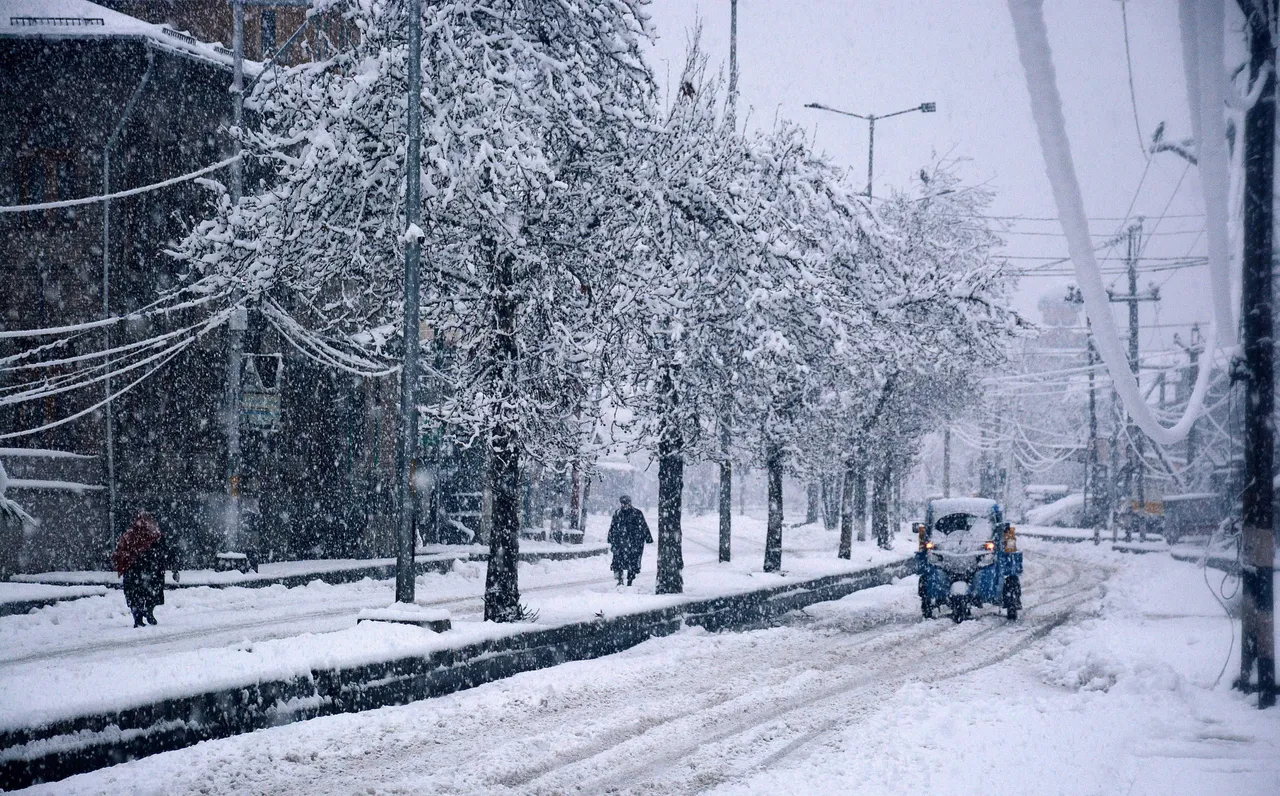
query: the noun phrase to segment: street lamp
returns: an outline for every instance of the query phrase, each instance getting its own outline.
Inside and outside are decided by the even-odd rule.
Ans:
[[[885,119],[913,112],[932,113],[936,112],[936,102],[924,102],[918,106],[885,115],[864,115],[832,108],[819,103],[808,103],[804,107],[828,111],[869,121],[869,142],[867,194],[869,200],[872,195],[872,189],[875,123],[879,119]]]

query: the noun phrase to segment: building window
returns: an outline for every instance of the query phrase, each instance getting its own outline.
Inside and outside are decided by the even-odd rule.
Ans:
[[[77,198],[77,171],[75,162],[70,152],[54,150],[41,150],[20,155],[14,162],[16,199],[18,204],[36,204]],[[25,226],[33,228],[60,222],[72,222],[76,216],[75,208],[21,214]]]

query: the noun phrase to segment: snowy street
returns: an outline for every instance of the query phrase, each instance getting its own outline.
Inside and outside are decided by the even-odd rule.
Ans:
[[[1229,626],[1194,566],[1159,556],[1124,556],[1087,547],[1030,543],[1027,556],[1025,614],[1014,624],[986,608],[969,624],[920,620],[914,577],[790,615],[776,626],[740,633],[682,632],[599,660],[571,663],[402,707],[324,718],[166,753],[35,789],[47,793],[143,793],[143,782],[165,782],[167,793],[598,793],[602,792],[1105,793],[1273,793],[1280,784],[1280,726],[1214,680],[1228,654]]]
[[[317,581],[296,588],[195,588],[168,591],[155,627],[134,628],[120,591],[51,606],[26,614],[0,618],[0,729],[37,723],[99,710],[129,707],[162,698],[205,691],[215,683],[231,686],[345,660],[377,660],[426,645],[450,644],[461,633],[492,635],[493,625],[482,623],[485,564],[459,561],[449,573],[421,575],[417,580],[418,604],[451,612],[455,632],[442,636],[403,626],[356,625],[360,609],[386,607],[392,600],[392,581],[368,579],[336,586]],[[547,625],[582,620],[600,611],[615,613],[672,601],[654,594],[654,545],[648,545],[641,574],[633,587],[615,587],[608,556],[520,564],[522,598]],[[736,517],[733,564],[717,566],[716,517],[710,515],[686,520],[686,594],[711,596],[745,590],[761,584],[760,562],[763,555],[763,521],[751,516]],[[836,534],[813,525],[788,530],[784,543],[789,568],[799,574],[823,575],[905,558],[911,552],[901,539],[897,552],[878,551],[872,543],[860,544],[851,563],[835,559]],[[597,514],[588,520],[587,541],[604,539],[609,517]],[[763,582],[780,582],[777,576],[764,576]]]
[[[1275,592],[1280,485],[1275,216],[1280,0],[912,2],[796,0],[0,0],[0,600],[0,792],[107,795],[526,794],[1280,796]]]

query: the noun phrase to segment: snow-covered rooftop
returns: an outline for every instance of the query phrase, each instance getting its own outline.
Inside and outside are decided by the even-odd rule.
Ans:
[[[132,38],[146,41],[150,46],[179,55],[194,58],[225,68],[232,68],[233,54],[220,44],[202,42],[187,34],[162,25],[153,24],[85,0],[0,0],[0,38],[92,39],[101,38]],[[244,67],[246,74],[256,74],[262,66],[256,62],[245,60]]]

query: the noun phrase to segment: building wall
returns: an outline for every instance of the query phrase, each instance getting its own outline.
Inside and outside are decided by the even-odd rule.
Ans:
[[[155,24],[168,24],[177,30],[189,33],[200,41],[221,43],[229,49],[232,45],[234,24],[231,5],[225,0],[99,0],[100,5]],[[283,61],[293,64],[325,56],[332,46],[341,47],[354,32],[354,27],[344,23],[340,15],[330,12],[313,21],[303,33]],[[253,7],[245,7],[244,54],[247,59],[262,61],[269,57],[263,50],[263,15],[268,9]],[[282,7],[273,9],[276,21],[275,43],[278,49],[306,20],[306,9]]]
[[[390,554],[394,518],[390,510],[394,467],[395,379],[361,380],[322,369],[302,357],[251,314],[246,352],[285,354],[281,430],[269,435],[245,430],[245,508],[251,539],[266,558]],[[19,562],[24,571],[107,567],[109,551],[138,510],[148,508],[177,540],[188,566],[206,566],[220,545],[225,498],[225,438],[222,408],[225,385],[226,331],[218,328],[134,389],[112,401],[118,506],[114,527],[108,527],[106,494],[26,490],[12,495],[42,522],[25,533]],[[0,118],[10,121],[0,127],[0,204],[22,204],[100,194],[102,186],[102,148],[147,65],[142,42],[0,39]],[[24,329],[72,324],[103,317],[103,211],[100,204],[67,210],[0,216],[0,329]],[[112,190],[160,181],[219,161],[231,150],[223,131],[230,115],[229,70],[166,53],[156,53],[152,76],[110,157]],[[110,203],[110,310],[113,316],[140,308],[177,283],[182,274],[162,250],[205,215],[210,190],[190,182]],[[105,414],[99,410],[59,427],[0,443],[0,447],[46,448],[96,456],[74,473],[79,482],[105,485]],[[0,409],[0,430],[30,429],[67,417],[102,400],[105,384]],[[110,344],[140,340],[200,320],[199,309],[114,329]],[[68,355],[104,350],[106,334],[96,330],[72,341]],[[22,478],[59,478],[28,457]],[[0,339],[0,357],[17,353],[34,341]],[[0,373],[0,389],[14,385],[14,375]],[[117,389],[140,373],[116,377]],[[40,375],[55,377],[61,370],[53,366]]]
[[[103,186],[103,147],[146,68],[146,47],[134,40],[65,41],[6,39],[0,45],[0,117],[11,121],[0,128],[0,203],[31,203],[99,194]],[[43,522],[26,540],[26,569],[101,566],[108,548],[136,509],[152,502],[160,484],[169,495],[207,490],[217,476],[218,462],[205,455],[181,455],[211,442],[218,395],[216,340],[210,339],[183,354],[137,389],[113,403],[117,425],[116,458],[121,510],[114,529],[106,527],[106,499],[100,494],[69,501],[67,496],[36,491],[17,497]],[[0,262],[3,266],[0,321],[8,329],[74,324],[103,317],[103,208],[94,206],[0,217]],[[111,189],[155,182],[219,160],[227,146],[218,132],[228,112],[226,71],[166,53],[156,53],[151,78],[111,154]],[[113,315],[139,308],[177,280],[176,266],[159,253],[164,243],[180,235],[202,209],[207,190],[188,184],[111,203],[110,311]],[[32,428],[72,415],[104,398],[105,384],[0,409],[0,429]],[[79,420],[5,444],[97,454],[104,469],[104,412],[96,411]],[[186,320],[177,315],[158,322],[135,323],[112,332],[92,331],[72,341],[65,354],[86,353],[153,335]],[[154,509],[192,539],[186,502],[170,500]],[[15,353],[27,341],[6,341],[5,353]],[[54,376],[66,370],[54,366],[43,375]],[[107,483],[102,468],[95,483]],[[116,387],[135,376],[119,376]]]

